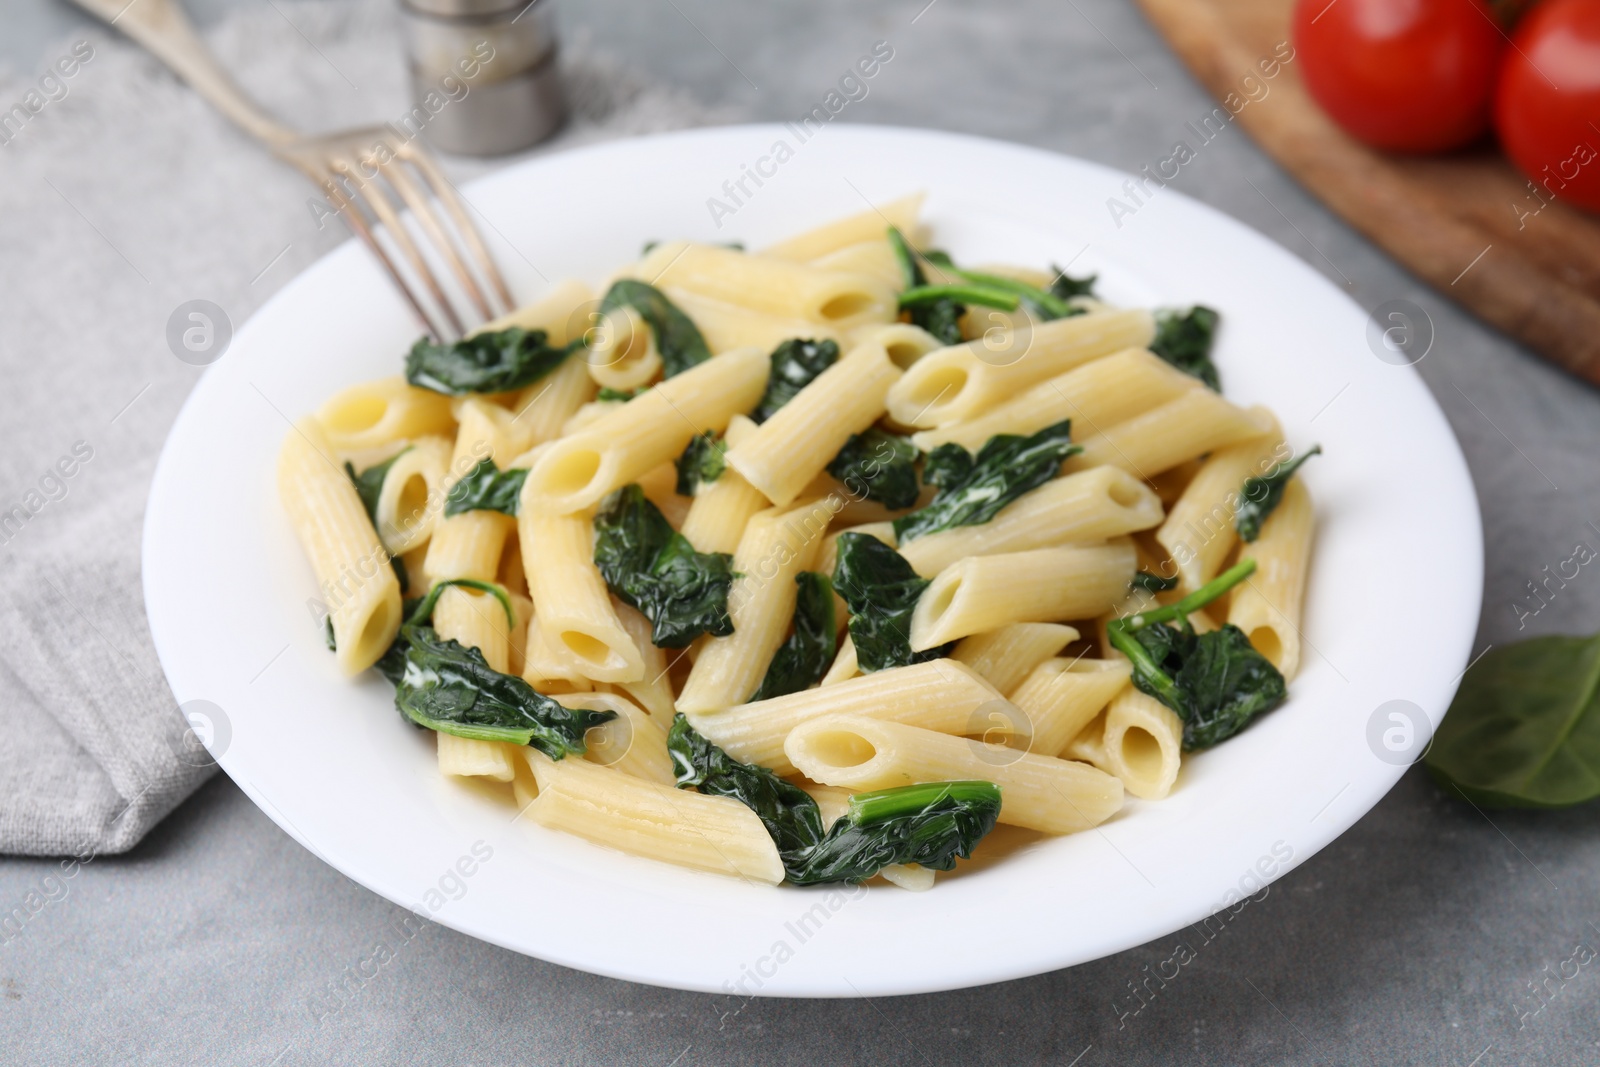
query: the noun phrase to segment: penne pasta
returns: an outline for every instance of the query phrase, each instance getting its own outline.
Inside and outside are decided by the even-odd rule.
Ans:
[[[410,386],[401,375],[349,387],[328,400],[317,412],[316,421],[325,433],[330,450],[346,453],[376,448],[399,441],[448,432],[453,424],[450,399],[440,394]]]
[[[594,681],[623,683],[643,680],[646,668],[633,639],[621,624],[593,557],[593,528],[591,516],[543,514],[530,505],[526,485],[517,522],[524,558],[538,561],[528,575],[530,593],[542,641],[575,661],[583,676]]]
[[[887,404],[890,416],[904,425],[925,428],[971,420],[1035,385],[1102,357],[1129,349],[1142,350],[1154,337],[1154,319],[1147,310],[1133,309],[1064,318],[1017,330],[992,330],[975,340],[927,354],[891,390]]]
[[[1157,800],[1167,796],[1176,780],[1180,766],[1183,732],[1182,722],[1170,708],[1132,687],[1127,685],[1106,709],[1104,731],[1101,743],[1107,767],[1132,795],[1148,800]]]
[[[596,505],[604,496],[678,456],[694,435],[709,430],[723,432],[732,417],[755,406],[765,387],[769,364],[766,354],[756,349],[725,353],[662,382],[594,421],[582,430],[549,444],[530,468],[523,489],[522,508],[568,514]]]
[[[294,426],[285,438],[277,464],[279,497],[327,602],[337,662],[344,674],[353,675],[371,666],[388,649],[402,621],[399,584],[390,565],[390,555],[382,545],[351,480],[334,461],[332,445],[316,420],[307,419]]]
[[[923,592],[913,611],[910,633],[911,649],[919,652],[967,636],[1014,623],[1076,620],[1100,616],[1125,596],[1135,571],[1135,555],[1131,542],[1121,541],[1095,546],[1073,546],[969,558],[943,570]]]
[[[1010,698],[1026,715],[1031,725],[1031,743],[1027,750],[1043,755],[1059,755],[1070,741],[1086,727],[1128,683],[1131,672],[1128,662],[1122,659],[1105,660],[1054,658],[1041,663],[1011,694]]]
[[[843,248],[866,241],[885,238],[888,227],[896,227],[909,237],[914,234],[925,193],[918,192],[820,226],[763,249],[761,255],[797,261],[811,261]]]
[[[1255,559],[1258,571],[1233,593],[1226,620],[1243,631],[1252,644],[1289,680],[1297,674],[1301,659],[1300,623],[1314,529],[1314,517],[1309,493],[1298,476],[1287,482],[1281,502],[1263,524],[1259,538],[1253,543],[1241,545],[1240,559]]]
[[[1001,788],[1000,822],[1054,834],[1079,832],[1104,822],[1122,808],[1124,785],[1118,778],[1084,764],[1015,750],[905,724],[857,715],[830,715],[795,726],[784,743],[788,760],[809,778],[826,784],[864,790],[881,789],[926,782],[980,779],[996,782]]]
[[[1272,433],[1218,450],[1205,460],[1176,501],[1166,520],[1155,535],[1156,541],[1168,552],[1183,591],[1195,590],[1216,575],[1237,542],[1234,525],[1240,493],[1247,478],[1264,474],[1278,461],[1288,458],[1286,446],[1275,425]]]
[[[915,725],[946,733],[963,733],[974,724],[982,724],[993,710],[1019,722],[1022,714],[966,665],[951,661],[936,660],[904,667],[887,669],[821,687],[706,714],[687,714],[691,726],[737,759],[766,766],[784,775],[796,771],[784,753],[784,738],[800,723],[831,714],[856,714]]]
[[[1002,693],[1008,695],[1038,667],[1079,637],[1078,631],[1069,626],[1051,623],[1016,623],[964,638],[951,653],[951,659],[965,663]]]
[[[1069,471],[1105,464],[1115,465],[1146,479],[1205,453],[1271,432],[1276,420],[1263,408],[1241,409],[1201,386],[1083,440],[1083,452],[1068,459],[1063,468]]]
[[[766,255],[753,255],[709,245],[676,243],[659,246],[639,263],[639,275],[666,289],[687,290],[710,299],[746,307],[775,317],[802,320],[841,330],[866,322],[887,322],[894,319],[897,305],[893,286],[871,276],[827,270]]]

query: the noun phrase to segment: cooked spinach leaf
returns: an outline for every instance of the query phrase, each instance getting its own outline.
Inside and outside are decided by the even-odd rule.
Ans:
[[[790,882],[797,885],[865,881],[889,865],[913,863],[935,870],[952,870],[957,858],[966,858],[993,827],[1001,806],[1001,788],[990,782],[935,782],[857,794],[851,798],[848,811],[824,834],[820,810],[812,797],[767,769],[738,761],[699,734],[680,713],[669,730],[668,745],[680,787],[740,800],[759,817],[773,839]]]
[[[620,390],[609,387],[602,387],[597,391],[596,400],[603,402],[611,402],[616,401],[625,402],[634,398],[647,391],[651,387],[647,385],[631,390]]]
[[[399,457],[412,449],[408,446],[387,460],[370,467],[358,474],[350,462],[345,461],[344,468],[354,484],[360,499],[371,521],[376,525],[376,512],[384,481],[391,467]]]
[[[733,578],[731,555],[724,553],[698,553],[684,536],[675,532],[657,507],[645,497],[642,488],[635,483],[609,496],[596,518],[595,562],[613,593],[646,616],[652,624],[652,640],[658,647],[677,648],[686,646],[703,632],[722,637],[734,632],[727,601]]]
[[[966,313],[965,306],[952,299],[947,297],[923,303],[918,303],[908,308],[910,321],[926,331],[945,345],[955,345],[963,340],[959,321]],[[927,277],[920,264],[918,254],[898,229],[891,226],[888,231],[888,239],[902,273],[902,290],[910,291],[926,288]]]
[[[833,580],[834,588],[845,601],[850,613],[849,630],[862,674],[926,661],[948,655],[949,644],[914,654],[909,641],[911,618],[918,598],[931,581],[921,578],[899,553],[870,535],[846,531],[837,538],[837,558]]]
[[[818,844],[825,835],[817,802],[797,786],[781,778],[767,768],[738,761],[698,733],[681,713],[675,716],[668,735],[668,747],[679,788],[694,787],[703,794],[733,797],[748,806],[762,821],[784,859],[786,869],[791,855],[804,854]]]
[[[714,431],[706,431],[692,438],[682,453],[674,462],[677,471],[676,492],[680,495],[693,497],[699,484],[715,482],[726,469],[725,448]]]
[[[834,615],[833,588],[828,576],[815,572],[803,571],[795,576],[798,587],[792,633],[776,651],[761,684],[748,699],[753,702],[804,690],[821,679],[834,659],[837,649],[837,627]]]
[[[986,286],[971,284],[939,284],[921,286],[905,290],[899,296],[899,307],[903,310],[949,302],[964,305],[979,305],[1010,311],[1019,308],[1020,299],[1015,293]]]
[[[1064,269],[1052,264],[1050,270],[1056,276],[1050,287],[1050,291],[1061,300],[1068,300],[1077,296],[1092,296],[1098,276],[1092,275],[1079,279],[1067,275]]]
[[[1600,635],[1588,637],[1544,636],[1492,649],[1469,667],[1425,758],[1432,777],[1483,807],[1561,808],[1600,797]]]
[[[528,472],[525,468],[511,468],[501,472],[490,457],[484,457],[449,490],[442,514],[447,517],[474,510],[491,510],[514,516],[518,515],[520,495]]]
[[[669,378],[709,359],[711,352],[695,324],[660,291],[647,283],[630,279],[622,279],[612,283],[597,309],[603,315],[622,306],[632,307],[654,333],[665,376]]]
[[[1172,708],[1184,723],[1183,749],[1189,751],[1211,747],[1240,731],[1257,715],[1276,706],[1287,696],[1286,680],[1270,661],[1255,650],[1242,630],[1232,624],[1204,634],[1195,634],[1186,616],[1215,599],[1255,572],[1256,562],[1249,558],[1172,605],[1113,620],[1107,627],[1108,641],[1132,662],[1132,679],[1137,688]]]
[[[425,337],[415,342],[406,359],[406,378],[411,385],[454,396],[470,393],[497,393],[521,388],[545,376],[582,345],[581,340],[560,348],[548,344],[546,331],[511,327],[505,330],[483,333],[446,344],[438,344]]]
[[[932,870],[951,871],[957,858],[969,858],[977,844],[994,828],[1001,806],[1001,787],[985,780],[924,783],[858,794],[851,797],[847,813],[835,822],[822,842],[794,862],[785,863],[789,881],[795,885],[864,881],[891,864],[915,864]]]
[[[878,501],[894,511],[915,505],[920,490],[915,465],[921,453],[908,439],[871,427],[863,434],[852,435],[827,467],[828,473],[845,485],[853,497]]]
[[[447,587],[460,586],[493,594],[515,626],[514,611],[506,591],[496,584],[467,579],[436,583],[426,596],[405,603],[405,619],[394,642],[375,666],[396,687],[396,707],[413,723],[436,731],[469,738],[534,746],[554,760],[584,753],[584,731],[615,717],[615,712],[568,708],[532,689],[523,679],[491,669],[480,651],[443,638],[428,624],[438,599]]]
[[[1264,475],[1247,478],[1242,488],[1235,516],[1235,526],[1240,538],[1247,542],[1254,542],[1260,534],[1261,526],[1280,503],[1287,484],[1301,465],[1312,456],[1321,453],[1320,445],[1315,445],[1302,455],[1290,461],[1278,464]]]
[[[1150,592],[1158,592],[1169,591],[1178,587],[1179,581],[1177,576],[1163,577],[1150,572],[1140,570],[1136,573],[1130,583],[1132,589]]]
[[[1220,378],[1211,356],[1220,317],[1216,310],[1197,305],[1185,313],[1167,311],[1158,313],[1156,333],[1149,350],[1178,369],[1198,378],[1215,391],[1220,391]]]
[[[1062,461],[1082,449],[1070,441],[1070,420],[1064,420],[1028,436],[1001,434],[991,437],[974,457],[955,442],[938,446],[924,462],[923,481],[940,489],[929,505],[894,521],[895,534],[901,543],[942,530],[987,522],[1008,504],[1058,475]]]
[[[841,352],[836,341],[793,338],[781,342],[770,355],[770,371],[766,388],[761,400],[750,416],[755,423],[762,423],[836,362]]]

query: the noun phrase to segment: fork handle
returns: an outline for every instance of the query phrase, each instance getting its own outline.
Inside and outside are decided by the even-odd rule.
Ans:
[[[227,117],[251,135],[274,148],[296,139],[295,132],[279,123],[248,98],[218,63],[174,0],[73,0],[77,5],[112,24],[149,50]]]

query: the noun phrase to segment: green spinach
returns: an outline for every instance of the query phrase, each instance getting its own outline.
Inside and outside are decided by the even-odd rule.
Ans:
[[[479,334],[446,344],[436,343],[425,337],[414,344],[406,359],[406,379],[414,386],[453,396],[471,393],[496,393],[519,389],[545,376],[582,345],[580,340],[561,348],[550,345],[546,331],[511,327],[504,330]]]
[[[1082,279],[1070,277],[1064,269],[1052,264],[1050,268],[1055,278],[1050,287],[1051,293],[1062,300],[1067,300],[1079,296],[1093,296],[1094,287],[1098,279],[1098,275],[1090,275]]]
[[[1242,562],[1174,604],[1113,620],[1107,627],[1108,642],[1131,661],[1135,687],[1170,707],[1184,723],[1183,747],[1186,752],[1210,747],[1236,734],[1260,713],[1279,705],[1287,693],[1286,681],[1272,663],[1253,648],[1243,631],[1231,623],[1204,634],[1196,634],[1186,618],[1255,572],[1256,562],[1252,559]]]
[[[1211,356],[1220,317],[1215,310],[1198,305],[1183,313],[1169,311],[1158,313],[1156,333],[1149,350],[1176,368],[1201,380],[1214,391],[1220,391],[1220,378]]]
[[[937,486],[940,491],[927,506],[893,521],[896,535],[901,543],[942,530],[985,523],[1008,504],[1058,475],[1062,461],[1082,449],[1070,441],[1071,420],[1064,420],[1030,435],[995,434],[974,456],[957,443],[946,443],[932,450],[924,464],[923,482]]]
[[[836,362],[841,352],[836,341],[793,338],[781,342],[770,355],[770,371],[764,395],[751,415],[752,420],[758,424],[765,421]]]
[[[1316,445],[1299,457],[1285,463],[1279,463],[1265,475],[1249,477],[1242,487],[1235,517],[1235,526],[1240,538],[1247,542],[1253,542],[1258,538],[1262,525],[1280,503],[1287,484],[1301,465],[1312,456],[1322,453],[1320,445]]]
[[[446,496],[443,515],[449,517],[472,510],[491,510],[514,516],[518,515],[520,495],[528,472],[526,468],[511,468],[501,472],[490,457],[484,457],[452,487]]]
[[[926,331],[945,345],[955,345],[963,340],[960,321],[966,313],[966,307],[948,296],[926,302],[917,303],[908,308],[910,321]],[[903,291],[911,291],[926,288],[927,280],[916,253],[899,229],[891,226],[888,231],[888,239],[901,271]]]
[[[1132,589],[1155,593],[1175,589],[1179,583],[1178,576],[1164,577],[1143,570],[1136,572],[1130,583]]]
[[[920,577],[902,555],[870,535],[846,531],[837,538],[837,558],[833,580],[834,588],[845,601],[850,613],[849,630],[862,674],[947,656],[951,644],[914,654],[909,641],[911,618],[918,598],[931,582]]]
[[[601,315],[625,306],[633,308],[653,332],[664,369],[664,376],[670,378],[710,358],[711,354],[703,337],[694,323],[659,290],[645,282],[629,279],[622,279],[613,283],[603,298],[598,309]]]
[[[1432,776],[1480,806],[1534,808],[1566,807],[1600,797],[1600,635],[1588,637],[1544,636],[1489,650],[1468,669],[1424,760]]]
[[[827,467],[828,473],[841,482],[854,497],[878,501],[891,510],[902,510],[916,504],[920,489],[915,467],[921,453],[907,438],[871,428],[864,433],[851,436]]]
[[[488,592],[496,597],[514,626],[514,612],[506,592],[496,584],[460,579],[437,583],[426,596],[406,603],[406,621],[376,667],[395,686],[396,708],[415,725],[461,737],[531,746],[555,760],[585,752],[584,732],[615,717],[615,712],[568,708],[534,690],[523,679],[491,669],[478,648],[466,648],[454,640],[441,638],[429,623],[439,596],[449,587],[460,586]]]
[[[991,782],[935,782],[857,794],[850,799],[848,811],[824,833],[819,807],[807,793],[767,769],[738,761],[700,735],[680,713],[669,731],[668,745],[680,787],[740,800],[760,818],[776,845],[788,880],[795,885],[866,881],[890,865],[914,863],[934,870],[951,870],[957,858],[969,858],[974,848],[994,826],[1001,806],[1001,788]]]
[[[651,387],[647,385],[630,390],[620,390],[609,387],[602,387],[597,391],[596,400],[603,402],[625,402],[634,398],[649,390]]]
[[[657,507],[645,497],[642,488],[634,483],[609,496],[595,520],[595,562],[613,593],[646,616],[652,624],[652,640],[658,647],[683,648],[704,632],[723,637],[734,632],[727,601],[734,576],[729,553],[698,553],[682,534],[675,532]]]
[[[804,690],[821,679],[834,659],[837,649],[837,628],[834,614],[833,587],[827,575],[802,570],[795,578],[798,588],[791,634],[776,651],[761,684],[748,700],[753,702]]]
[[[726,467],[726,449],[714,431],[708,430],[692,438],[682,453],[674,462],[677,473],[675,490],[679,495],[693,497],[699,484],[715,482],[723,473]]]

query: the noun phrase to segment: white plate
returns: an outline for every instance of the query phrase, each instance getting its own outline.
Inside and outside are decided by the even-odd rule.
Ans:
[[[1481,524],[1465,462],[1439,410],[1414,371],[1375,358],[1364,312],[1300,260],[1236,221],[1165,189],[1115,226],[1106,199],[1124,195],[1125,174],[1043,151],[945,133],[853,126],[829,128],[802,145],[788,127],[752,126],[676,133],[591,147],[515,166],[467,187],[519,295],[529,299],[563,276],[598,281],[650,239],[744,240],[751,248],[913,190],[928,189],[927,215],[938,243],[964,262],[1066,263],[1100,273],[1102,295],[1124,305],[1212,304],[1225,314],[1217,360],[1230,399],[1270,404],[1298,448],[1320,441],[1326,452],[1304,470],[1320,515],[1305,621],[1306,661],[1288,702],[1221,747],[1189,760],[1169,800],[1137,803],[1097,831],[1043,842],[922,892],[757,887],[630,857],[513,819],[506,803],[438,776],[430,738],[401,721],[384,680],[342,681],[305,604],[318,592],[275,497],[275,455],[289,424],[346,384],[397,373],[417,327],[365,249],[348,242],[284,288],[244,326],[190,396],[166,444],[152,488],[144,537],[144,584],[154,642],[179,701],[210,700],[223,711],[212,745],[224,769],[281,827],[336,868],[378,893],[465,933],[540,958],[619,978],[696,990],[806,996],[906,994],[997,982],[1091,960],[1178,931],[1308,858],[1372,807],[1404,770],[1375,756],[1368,721],[1385,701],[1412,700],[1437,724],[1467,660],[1481,601]],[[735,206],[724,189],[783,140],[796,152]],[[717,227],[707,201],[715,196],[737,208]]]

